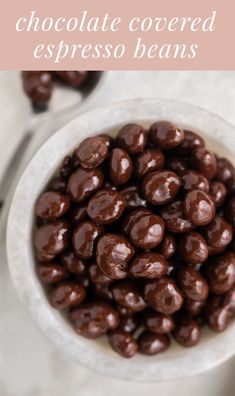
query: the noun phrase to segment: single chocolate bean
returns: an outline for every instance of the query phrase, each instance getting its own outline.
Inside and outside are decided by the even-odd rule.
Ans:
[[[154,122],[150,127],[150,134],[152,139],[155,143],[155,144],[161,148],[166,149],[171,149],[183,143],[184,139],[184,133],[183,129],[169,122],[165,121]]]
[[[198,263],[202,263],[207,260],[208,256],[208,250],[206,242],[204,238],[198,233],[193,231],[188,233],[184,235],[180,242],[179,246],[179,250],[181,258],[186,261],[194,264]]]
[[[59,192],[51,191],[42,194],[37,201],[36,206],[36,215],[41,218],[45,220],[55,220],[60,217],[64,215],[68,210],[70,205],[70,201],[68,197],[64,195]]]
[[[79,146],[75,151],[74,154],[75,156],[78,160],[81,166],[85,169],[95,168],[97,167],[104,161],[108,154],[108,150],[107,145],[105,139],[100,136],[96,136],[92,137],[89,137],[82,141]]]
[[[170,204],[164,207],[161,211],[161,216],[164,221],[165,221],[166,229],[174,233],[182,233],[190,231],[195,227],[192,221],[186,218],[183,208],[183,202],[181,201],[175,201]]]
[[[90,200],[87,208],[87,212],[90,218],[94,221],[99,224],[108,224],[112,223],[118,219],[123,214],[125,207],[125,201],[122,195],[117,191],[109,189],[103,189],[96,192]]]
[[[174,281],[164,276],[163,278],[150,281],[146,283],[144,290],[144,298],[147,304],[157,311],[164,314],[171,314],[179,310],[183,303],[183,297],[181,292],[176,285]]]
[[[113,284],[112,289],[113,296],[115,301],[120,305],[124,307],[129,309],[134,312],[138,312],[141,311],[146,308],[146,304],[140,292],[134,283],[130,281],[120,281]]]
[[[199,173],[203,174],[208,180],[210,180],[216,175],[217,169],[217,163],[215,155],[203,147],[199,147],[199,148],[194,149],[191,154],[191,164],[192,168],[196,169]]]
[[[160,334],[164,334],[169,333],[173,330],[175,325],[173,317],[170,315],[163,314],[155,312],[152,312],[145,315],[144,319],[143,324],[146,329],[153,333]]]
[[[131,159],[128,153],[122,149],[118,148],[116,148],[112,150],[110,157],[110,162],[109,173],[111,182],[115,185],[123,184],[127,183],[131,176],[133,171],[133,167]]]
[[[131,264],[130,269],[130,273],[136,278],[144,278],[153,279],[158,278],[166,274],[168,270],[168,264],[164,256],[158,253],[152,252],[146,252],[148,253],[143,253],[137,256]]]
[[[73,325],[75,330],[78,334],[88,338],[97,338],[103,335],[109,330],[115,329],[119,324],[119,318],[118,314],[109,304],[102,302],[96,302],[92,303],[88,303],[81,306],[80,308],[74,309],[70,312],[70,319]]]
[[[117,329],[110,332],[108,336],[109,341],[112,348],[120,355],[126,358],[130,358],[134,356],[136,354],[137,350],[137,344],[134,338],[130,333],[125,331],[121,329]]]
[[[206,177],[196,171],[191,170],[187,169],[187,170],[181,172],[181,180],[182,186],[185,191],[195,190],[195,189],[203,191],[206,193],[209,193],[209,183]]]
[[[149,149],[138,155],[135,161],[135,169],[136,175],[140,178],[144,177],[147,173],[149,173],[153,171],[161,170],[164,166],[165,162],[165,158],[163,152],[159,149]]]
[[[170,340],[167,334],[156,334],[148,332],[143,332],[140,336],[137,341],[138,343],[139,351],[144,354],[149,355],[155,355],[164,351],[169,348],[170,344]]]
[[[229,291],[235,282],[235,254],[228,251],[213,259],[206,265],[205,270],[205,276],[207,280],[211,292],[218,295],[223,294]]]
[[[198,271],[191,267],[186,267],[181,269],[180,269],[177,276],[178,282],[179,285],[182,292],[186,294],[187,297],[194,301],[200,301],[205,300],[208,296],[209,290],[208,285],[206,281]]]
[[[86,294],[84,286],[80,283],[70,282],[65,282],[57,285],[52,291],[50,295],[50,299],[51,305],[55,308],[59,309],[63,309],[80,305],[81,303],[85,298]]]
[[[198,323],[196,320],[188,318],[182,318],[177,324],[175,328],[172,333],[175,340],[181,345],[185,347],[191,347],[197,344],[199,341],[201,334],[200,328]]]
[[[144,196],[146,197],[147,201],[154,205],[162,205],[168,203],[174,199],[178,192],[181,184],[178,175],[171,171],[164,170],[158,171],[150,173],[146,175],[143,181],[143,187],[142,185]]]
[[[184,202],[184,207],[185,215],[196,225],[206,225],[210,223],[214,219],[215,215],[215,206],[214,202],[210,196],[204,192],[199,190],[192,190],[186,194]]]
[[[127,276],[128,272],[128,265],[134,255],[134,248],[126,238],[121,235],[115,234],[104,234],[99,240],[96,251],[96,260],[99,267],[104,274],[112,279],[121,279]]]
[[[51,97],[53,84],[52,77],[51,73],[47,71],[26,71],[22,73],[23,81],[23,87],[25,92],[31,99],[33,103],[38,104],[43,104],[47,103],[50,99]]]
[[[68,181],[67,190],[68,194],[72,200],[79,203],[83,201],[89,197],[89,196],[95,192],[102,186],[104,179],[103,173],[97,168],[95,169],[87,169],[87,170],[80,168],[71,175]]]
[[[60,256],[60,262],[64,265],[68,272],[69,272],[76,275],[84,275],[86,272],[86,262],[78,257],[70,250],[69,250],[65,252]]]
[[[41,226],[36,230],[35,237],[35,246],[38,252],[48,255],[56,255],[60,253],[68,247],[69,243],[69,225],[66,221],[58,220]]]
[[[225,248],[232,240],[233,235],[233,231],[231,225],[226,222],[222,217],[218,216],[216,216],[212,222],[208,225],[203,228],[203,234],[208,245],[209,245],[216,248]]]
[[[60,265],[55,263],[52,263],[48,264],[40,265],[38,269],[38,273],[40,278],[43,283],[48,284],[54,284],[66,279],[68,275],[67,271]]]
[[[117,138],[117,142],[119,146],[125,150],[130,154],[137,154],[143,151],[145,147],[147,139],[147,131],[141,126],[137,124],[126,124],[118,133]]]
[[[103,228],[97,225],[91,221],[86,220],[79,224],[75,229],[72,236],[73,247],[75,254],[79,257],[83,259],[89,259],[93,257],[95,253],[95,250],[98,239],[102,234],[103,232]]]

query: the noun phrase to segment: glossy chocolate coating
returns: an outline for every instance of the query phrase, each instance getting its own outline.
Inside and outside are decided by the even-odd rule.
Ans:
[[[66,179],[71,175],[74,169],[74,161],[72,157],[70,156],[66,156],[63,161],[60,170],[60,174],[61,178]]]
[[[115,185],[123,184],[127,183],[131,176],[133,171],[133,167],[131,159],[128,153],[122,149],[118,148],[114,148],[116,149],[113,149],[110,156],[109,173],[110,178],[111,182]]]
[[[43,283],[48,284],[54,284],[64,280],[68,277],[68,274],[66,270],[61,265],[54,263],[50,263],[48,264],[40,265],[38,269],[38,273],[40,278]]]
[[[147,355],[155,355],[164,351],[170,346],[170,340],[167,334],[156,334],[152,333],[145,331],[147,332],[142,333],[138,339],[137,341],[138,343],[138,347],[140,352]]]
[[[58,71],[54,71],[54,72],[61,81],[73,87],[78,87],[82,85],[88,77],[89,72],[84,70],[85,71],[76,71],[68,70],[64,71],[56,70]]]
[[[136,157],[135,164],[135,169],[136,175],[140,178],[144,177],[146,174],[154,171],[161,170],[164,166],[165,162],[165,158],[163,152],[159,149],[148,149]]]
[[[230,199],[226,207],[225,212],[225,216],[228,222],[235,228],[235,197],[234,197]]]
[[[134,312],[137,312],[142,311],[145,307],[146,309],[146,304],[140,292],[134,283],[130,281],[124,280],[125,281],[120,281],[113,284],[112,287],[112,291],[114,299],[118,304]]]
[[[145,199],[141,196],[139,187],[134,185],[131,185],[121,190],[120,192],[123,197],[125,201],[126,208],[129,209],[143,208],[146,207],[147,203]]]
[[[217,160],[217,171],[215,177],[216,180],[225,184],[229,183],[230,181],[234,179],[235,174],[235,170],[233,165],[232,164],[228,159],[224,158],[220,158],[218,159]]]
[[[176,326],[172,334],[173,334],[174,339],[181,345],[185,347],[191,347],[197,344],[199,341],[201,334],[200,328],[198,323],[196,320],[188,318],[184,318],[179,321]]]
[[[66,193],[66,185],[67,187],[66,181],[61,178],[57,177],[53,179],[51,180],[53,181],[51,181],[49,186],[50,190],[54,191],[58,191],[62,193]]]
[[[95,302],[93,303],[88,303],[81,306],[80,308],[72,310],[70,313],[70,319],[73,324],[75,330],[78,334],[88,338],[97,338],[103,335],[109,330],[115,329],[119,324],[119,317],[117,312],[113,309],[111,305],[103,302]]]
[[[165,121],[154,122],[150,127],[150,134],[152,139],[155,143],[158,146],[163,149],[171,149],[183,143],[184,139],[184,133],[183,129],[169,122]]]
[[[182,156],[190,155],[193,149],[194,149],[205,146],[205,142],[203,138],[196,133],[192,131],[188,130],[184,130],[184,140],[181,145],[176,148],[177,154],[178,154]]]
[[[178,283],[179,286],[181,291],[189,298],[194,301],[200,301],[205,300],[208,296],[209,290],[208,285],[206,281],[198,271],[191,267],[185,267],[180,270],[179,270],[177,275]]]
[[[212,181],[210,184],[210,188],[209,192],[215,203],[216,207],[220,207],[224,202],[227,194],[227,189],[223,183],[215,181]]]
[[[170,233],[165,233],[164,236],[162,243],[161,241],[160,250],[161,254],[167,259],[171,257],[176,251],[176,241],[173,235],[169,234]]]
[[[180,255],[182,259],[186,261],[194,264],[199,263],[201,263],[207,260],[208,256],[208,250],[206,242],[204,238],[198,233],[193,231],[184,235],[180,242],[179,249]]]
[[[135,252],[133,247],[127,239],[121,235],[117,234],[104,234],[99,240],[97,245],[96,254],[96,260],[99,267],[103,273],[112,279],[121,279],[127,276],[128,272],[128,265],[132,258]]]
[[[230,290],[226,293],[224,297],[223,305],[227,310],[228,308],[229,313],[235,314],[235,283]]]
[[[204,192],[199,190],[193,190],[189,191],[185,197],[184,204],[184,210],[186,217],[192,221],[196,225],[206,225],[210,223],[214,219],[215,215],[215,206],[214,202],[210,196]]]
[[[104,229],[91,221],[87,220],[79,224],[78,225],[75,229],[72,236],[73,248],[76,255],[81,258],[85,259],[89,259],[93,257],[95,253],[95,249],[98,239],[102,234]]]
[[[143,216],[151,214],[151,211],[147,209],[143,208],[139,208],[141,209],[137,209],[130,212],[126,215],[122,224],[122,230],[124,234],[129,235],[130,232],[133,226],[137,220],[141,219]]]
[[[153,279],[158,278],[166,274],[168,269],[168,264],[164,256],[158,253],[152,252],[147,252],[141,254],[137,256],[131,264],[130,268],[130,272],[134,277],[139,278],[144,278]]]
[[[191,154],[191,164],[192,168],[196,169],[199,173],[203,174],[208,180],[210,180],[216,175],[217,169],[217,163],[215,155],[203,147],[199,147],[199,148],[194,149]]]
[[[174,233],[182,233],[190,231],[195,227],[192,221],[186,218],[183,207],[183,202],[181,201],[175,201],[170,204],[164,207],[161,211],[161,215],[163,220],[165,221],[166,229]]]
[[[125,331],[121,329],[117,329],[112,331],[111,331],[108,336],[109,342],[114,351],[116,352],[123,357],[127,358],[131,358],[132,357],[136,354],[137,350],[137,344],[134,338],[130,333]]]
[[[221,216],[216,216],[212,222],[210,224],[203,228],[203,234],[206,240],[207,244],[215,248],[225,248],[232,240],[233,235],[233,231],[231,225],[226,222]]]
[[[72,250],[69,250],[65,252],[60,256],[60,260],[61,264],[63,264],[67,270],[69,272],[76,275],[84,275],[86,271],[86,266],[87,268],[86,262],[75,255]]]
[[[212,330],[215,332],[220,332],[224,331],[227,327],[229,322],[229,312],[227,308],[223,306],[220,296],[212,296],[208,301],[204,310],[204,319],[207,324],[210,328]]]
[[[90,137],[83,140],[79,146],[75,151],[74,154],[75,156],[78,160],[80,164],[84,169],[95,168],[97,167],[104,161],[108,154],[108,148],[106,142],[104,138],[100,136],[93,136],[95,137]]]
[[[122,215],[125,208],[125,200],[121,194],[117,191],[111,189],[107,189],[100,190],[94,194],[90,200],[87,208],[87,212],[90,218],[94,221],[99,224],[110,224],[117,220]]]
[[[207,193],[209,192],[209,183],[206,177],[196,171],[187,169],[187,170],[181,172],[181,180],[182,186],[185,191],[195,190],[195,189],[203,191]]]
[[[67,190],[68,194],[72,200],[78,203],[82,202],[101,187],[103,183],[104,179],[103,173],[97,168],[93,169],[87,169],[87,170],[80,168],[71,175],[68,181]]]
[[[100,284],[109,284],[113,281],[103,273],[100,269],[97,264],[93,264],[89,266],[89,272],[90,278],[93,283]]]
[[[203,308],[204,308],[205,302],[206,301],[195,301],[188,298],[187,298],[184,305],[185,311],[186,311],[188,316],[191,317],[196,317],[201,313]]]
[[[59,309],[63,309],[80,305],[81,303],[85,298],[86,294],[84,286],[80,283],[70,282],[63,282],[65,283],[58,284],[52,291],[50,295],[50,299],[51,305],[55,308]]]
[[[120,323],[118,329],[121,329],[129,333],[133,333],[137,328],[139,324],[139,321],[136,315],[133,315],[129,316],[124,316],[120,317]]]
[[[70,212],[70,219],[73,224],[73,225],[77,225],[88,217],[87,210],[87,205],[85,204],[77,206],[75,206]]]
[[[55,257],[55,255],[53,255],[47,254],[41,251],[36,251],[36,256],[37,260],[41,263],[47,263],[52,261]]]
[[[119,146],[125,150],[130,154],[137,154],[143,151],[145,147],[147,139],[147,133],[145,129],[141,126],[137,124],[126,124],[118,133],[117,138],[117,142]]]
[[[235,254],[231,252],[227,251],[221,255],[211,260],[211,262],[206,266],[205,271],[205,275],[211,292],[218,295],[223,294],[229,291],[235,282]]]
[[[51,97],[53,84],[52,79],[51,73],[47,71],[31,71],[27,72],[27,71],[22,73],[23,81],[23,87],[25,92],[31,99],[34,103],[38,104],[42,104],[47,103],[50,99]]]
[[[172,171],[178,175],[181,175],[182,173],[182,172],[186,171],[188,166],[187,167],[187,163],[184,159],[177,157],[173,157],[171,154],[171,156],[167,158],[166,165],[166,169],[168,169]]]
[[[69,241],[69,225],[66,221],[58,220],[41,226],[36,230],[35,237],[35,246],[38,251],[47,255],[56,255],[60,253],[68,247]]]
[[[64,215],[68,210],[70,205],[70,201],[68,197],[60,193],[61,192],[49,191],[51,192],[46,192],[41,195],[37,201],[36,206],[36,215],[41,218],[45,220],[55,220],[60,217]]]
[[[176,285],[174,281],[166,277],[162,277],[161,279],[158,279],[147,282],[144,289],[144,298],[147,304],[157,311],[164,314],[171,314],[179,310],[183,303],[183,297],[181,292]]]
[[[168,203],[174,199],[178,192],[181,184],[179,177],[173,171],[161,170],[163,171],[158,171],[150,173],[146,175],[143,181],[143,192],[148,202],[154,205],[162,205]]]
[[[130,221],[129,230],[127,225],[125,223],[124,227],[132,242],[138,247],[145,250],[151,249],[159,245],[163,238],[164,234],[164,230],[165,226],[162,218],[150,212],[148,213],[140,211],[136,213],[135,219],[133,216]]]
[[[170,315],[163,314],[156,312],[152,312],[145,315],[144,319],[143,324],[146,329],[153,333],[160,334],[165,334],[169,333],[173,330],[175,325],[173,317]]]

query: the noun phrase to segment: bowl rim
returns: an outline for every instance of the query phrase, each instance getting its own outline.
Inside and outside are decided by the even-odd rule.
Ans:
[[[175,345],[169,359],[168,352],[151,358],[141,355],[129,360],[120,357],[104,346],[103,342],[97,342],[78,336],[62,315],[50,306],[35,271],[34,264],[32,240],[32,227],[34,215],[34,206],[37,197],[51,177],[65,155],[77,146],[84,137],[111,130],[117,130],[122,125],[129,122],[136,122],[149,123],[158,119],[166,119],[200,131],[204,131],[204,136],[212,138],[223,143],[224,149],[228,150],[235,146],[235,127],[220,117],[196,106],[172,100],[152,98],[142,98],[122,101],[103,107],[99,107],[88,112],[80,115],[61,128],[42,145],[33,157],[25,169],[17,185],[10,207],[7,224],[6,239],[7,258],[13,284],[20,299],[27,308],[39,327],[58,349],[63,351],[74,360],[97,373],[121,379],[144,382],[155,382],[176,379],[194,375],[220,364],[235,354],[235,322],[231,323],[226,332],[214,335],[210,334],[210,339],[203,338],[199,345],[189,350]]]

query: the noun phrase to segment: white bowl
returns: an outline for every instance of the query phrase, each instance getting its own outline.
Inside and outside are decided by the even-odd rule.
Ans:
[[[85,137],[98,133],[110,132],[114,134],[123,124],[135,121],[147,125],[156,120],[166,119],[197,131],[203,135],[212,149],[221,154],[226,154],[232,160],[235,150],[235,128],[231,125],[217,116],[199,108],[187,104],[161,99],[135,99],[121,102],[91,111],[78,117],[55,133],[38,151],[25,170],[16,189],[10,210],[7,229],[7,254],[10,271],[15,288],[20,298],[28,309],[40,328],[57,348],[81,364],[99,373],[110,376],[135,381],[154,382],[179,378],[189,376],[206,370],[223,362],[235,354],[235,321],[233,321],[225,332],[220,334],[213,333],[208,330],[204,330],[200,343],[193,348],[183,348],[173,343],[168,351],[154,357],[150,357],[139,354],[132,359],[123,359],[113,352],[105,340],[89,340],[77,335],[64,316],[59,312],[51,307],[35,272],[35,261],[33,252],[32,237],[34,222],[34,209],[35,201],[59,166],[63,157],[74,149]]]

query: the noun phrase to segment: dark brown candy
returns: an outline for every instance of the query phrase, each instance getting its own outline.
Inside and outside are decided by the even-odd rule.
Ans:
[[[84,286],[80,283],[70,282],[63,282],[65,283],[58,284],[52,291],[50,295],[50,299],[51,305],[55,308],[59,309],[63,309],[80,305],[81,303],[85,298],[86,294]]]
[[[36,206],[36,215],[41,218],[45,220],[55,220],[60,217],[64,215],[68,210],[70,205],[70,201],[68,197],[60,193],[61,192],[49,191],[51,192],[46,192],[41,195],[37,201]]]
[[[191,154],[192,150],[200,147],[204,147],[205,146],[205,142],[203,138],[196,133],[192,131],[188,130],[184,130],[184,140],[182,144],[176,148],[177,154],[181,155],[182,156],[188,156]]]
[[[41,251],[36,251],[36,257],[39,262],[43,263],[47,263],[52,261],[55,257],[55,255],[53,255],[47,254]]]
[[[146,308],[146,304],[140,292],[136,286],[133,282],[124,280],[125,281],[120,281],[115,283],[112,287],[112,291],[114,299],[118,304],[134,312],[138,312],[144,310],[142,309]]]
[[[146,211],[136,211],[136,214],[131,216],[127,220],[129,224],[125,221],[123,228],[127,233],[134,244],[138,247],[146,250],[151,249],[159,245],[163,238],[164,234],[164,230],[165,226],[162,218],[150,212]]]
[[[179,177],[174,172],[166,170],[161,170],[163,171],[158,171],[150,173],[146,175],[143,181],[143,192],[148,202],[154,205],[162,205],[168,203],[174,199],[178,192],[181,184]]]
[[[69,243],[69,225],[66,221],[58,220],[41,226],[36,230],[35,237],[35,246],[38,251],[47,255],[56,255],[60,253],[68,247]]]
[[[183,303],[183,297],[181,292],[176,285],[174,281],[164,276],[163,278],[150,281],[146,283],[144,290],[144,298],[148,305],[149,305],[154,309],[159,312],[165,314],[171,314],[179,310]]]
[[[111,189],[107,189],[100,190],[94,194],[90,200],[87,208],[87,212],[90,218],[94,221],[99,224],[108,224],[112,223],[118,219],[122,215],[125,208],[125,201],[122,195],[117,191]]]
[[[150,210],[143,208],[139,208],[141,209],[137,209],[130,212],[126,215],[122,224],[122,230],[124,234],[129,235],[130,232],[133,226],[137,220],[141,219],[142,216],[151,214],[151,212]]]
[[[148,355],[155,355],[164,351],[169,348],[170,344],[170,338],[165,334],[156,334],[152,333],[146,331],[146,332],[142,333],[138,339],[137,341],[138,343],[138,348],[141,353]]]
[[[180,242],[179,246],[179,250],[181,258],[186,261],[194,264],[199,263],[201,263],[207,260],[208,256],[208,250],[207,245],[205,239],[198,233],[193,231],[184,235]]]
[[[232,164],[228,159],[224,158],[220,158],[218,159],[217,160],[217,171],[215,177],[216,180],[225,184],[229,183],[230,181],[234,179],[235,174],[235,170],[233,165]]]
[[[210,180],[216,175],[217,169],[217,163],[215,155],[203,147],[199,147],[199,148],[194,149],[191,154],[191,164],[192,168],[196,169],[199,173],[203,174],[208,180]]]
[[[226,293],[224,297],[223,306],[227,308],[225,309],[228,309],[229,313],[234,314],[235,312],[235,283],[230,290]]]
[[[104,274],[96,264],[93,264],[89,266],[89,272],[90,278],[93,283],[102,284],[109,284],[113,281],[111,279]]]
[[[204,308],[205,302],[206,301],[195,301],[188,298],[185,300],[184,307],[186,312],[189,317],[196,317],[201,313],[203,308]]]
[[[139,187],[134,185],[131,185],[121,190],[120,192],[123,197],[125,201],[126,207],[127,209],[131,209],[142,208],[146,207],[147,204],[145,199],[141,196],[139,189]]]
[[[177,275],[178,283],[180,288],[182,292],[186,294],[187,297],[194,301],[200,301],[205,300],[208,296],[209,290],[208,285],[206,281],[198,271],[191,267],[186,267],[181,269],[180,269]]]
[[[78,257],[70,250],[69,250],[65,252],[60,256],[60,262],[64,265],[68,272],[69,272],[76,275],[84,275],[86,271],[86,262]]]
[[[23,86],[24,90],[26,93],[31,99],[33,103],[38,104],[42,104],[46,103],[50,100],[52,92],[53,83],[52,80],[52,76],[50,72],[46,71],[27,71],[22,73],[23,79]]]
[[[80,168],[71,175],[68,181],[67,190],[68,194],[72,200],[79,203],[83,201],[96,191],[102,186],[104,179],[103,173],[97,168],[95,169],[87,169],[87,170]]]
[[[178,157],[174,157],[171,155],[168,159],[167,157],[166,168],[174,172],[178,175],[181,175],[182,173],[182,172],[186,171],[188,166],[186,160],[183,159]]]
[[[132,315],[130,316],[124,316],[120,317],[120,323],[118,328],[123,330],[129,333],[133,333],[137,328],[139,324],[139,319],[138,321],[137,315]]]
[[[78,87],[80,86],[87,80],[89,72],[84,70],[85,71],[74,71],[70,70],[64,71],[56,70],[58,71],[53,71],[62,82],[67,84],[73,87]]]
[[[175,325],[173,317],[170,315],[163,314],[156,312],[152,312],[145,315],[144,319],[143,324],[146,329],[153,333],[160,334],[164,334],[169,333],[173,330]]]
[[[185,198],[184,203],[184,209],[186,217],[192,221],[196,225],[206,225],[210,223],[214,219],[215,215],[215,206],[214,202],[210,196],[204,192],[199,190],[193,190],[188,192]]]
[[[207,244],[215,248],[222,249],[226,247],[232,240],[233,235],[233,231],[231,225],[226,222],[221,216],[216,216],[212,222],[210,224],[203,228],[203,234],[206,240]]]
[[[109,330],[115,329],[119,324],[119,318],[118,314],[109,304],[102,302],[97,302],[93,303],[88,303],[81,306],[80,308],[72,310],[70,313],[70,319],[73,324],[75,330],[78,334],[88,338],[97,338],[103,335]]]
[[[223,183],[215,181],[212,181],[210,184],[210,188],[209,192],[215,203],[216,207],[220,207],[224,202],[227,194],[227,189]]]
[[[161,211],[161,215],[165,223],[167,230],[168,230],[174,233],[182,233],[190,231],[195,227],[192,221],[186,218],[183,208],[183,202],[181,201],[175,201],[170,204],[164,207]]]
[[[195,189],[203,191],[207,193],[209,192],[209,183],[206,177],[196,171],[187,169],[187,170],[181,172],[181,180],[182,186],[185,191],[195,190]]]
[[[188,318],[184,318],[180,320],[179,321],[176,326],[172,333],[175,340],[181,345],[185,347],[191,347],[197,344],[199,341],[201,334],[200,328],[198,323],[196,320]]]
[[[130,272],[134,277],[139,278],[144,278],[153,279],[158,278],[166,274],[168,269],[168,264],[164,256],[158,253],[152,252],[147,252],[141,254],[137,256],[131,264],[130,268]]]
[[[154,122],[150,127],[150,134],[152,139],[155,143],[155,144],[161,148],[166,149],[171,149],[183,143],[184,139],[184,133],[183,129],[169,122],[165,121]]]
[[[149,173],[153,171],[161,170],[164,166],[165,162],[165,158],[163,152],[159,149],[149,149],[138,155],[135,161],[135,169],[136,175],[140,178],[144,177],[147,173]]]
[[[216,332],[221,332],[225,330],[228,325],[230,316],[227,307],[224,307],[221,300],[220,296],[212,296],[207,302],[206,306],[204,310],[204,316],[203,316],[205,321],[210,328],[212,330]]]
[[[130,333],[125,331],[121,329],[117,329],[110,332],[108,336],[109,341],[111,346],[115,352],[116,352],[123,357],[127,358],[131,358],[132,357],[136,354],[137,350],[137,344],[134,338]]]
[[[54,284],[66,279],[68,275],[67,271],[60,265],[55,263],[52,263],[48,264],[40,265],[38,269],[38,273],[40,278],[43,283],[48,284]]]
[[[72,173],[74,169],[74,162],[72,157],[68,156],[66,156],[63,161],[62,165],[60,169],[60,174],[61,178],[67,179]]]
[[[123,184],[127,183],[131,176],[133,171],[133,167],[131,159],[128,153],[122,149],[118,148],[116,148],[112,150],[110,157],[109,173],[111,182],[115,185]]]
[[[128,272],[128,265],[133,257],[135,252],[133,247],[127,239],[121,235],[117,234],[104,234],[99,240],[97,245],[96,256],[97,263],[102,272],[106,275],[112,279],[121,279],[127,276]]]
[[[118,132],[117,139],[118,145],[125,150],[130,154],[135,154],[139,153],[143,151],[145,147],[147,138],[147,133],[145,129],[141,126],[137,124],[127,124]]]
[[[95,136],[93,137],[89,137],[82,141],[77,149],[75,150],[74,154],[75,156],[78,160],[81,166],[85,169],[91,168],[95,168],[97,167],[104,161],[108,154],[108,150],[106,142],[104,138],[100,136]]]
[[[103,232],[103,228],[92,222],[87,220],[88,221],[84,221],[77,226],[74,231],[72,237],[73,247],[75,254],[84,259],[89,259],[93,257],[95,253],[95,249],[98,239],[101,235]]]
[[[176,251],[176,241],[173,235],[169,234],[170,233],[165,233],[164,236],[162,243],[161,241],[160,250],[161,254],[167,259],[171,257]]]
[[[226,207],[225,212],[225,216],[228,222],[235,228],[235,197],[231,198]]]
[[[223,294],[229,291],[235,282],[235,254],[227,251],[223,254],[211,260],[209,264],[206,265],[205,270],[205,275],[211,292],[218,295]]]
[[[75,206],[70,212],[70,218],[73,225],[77,225],[88,217],[87,210],[87,205],[85,204],[83,205]]]

